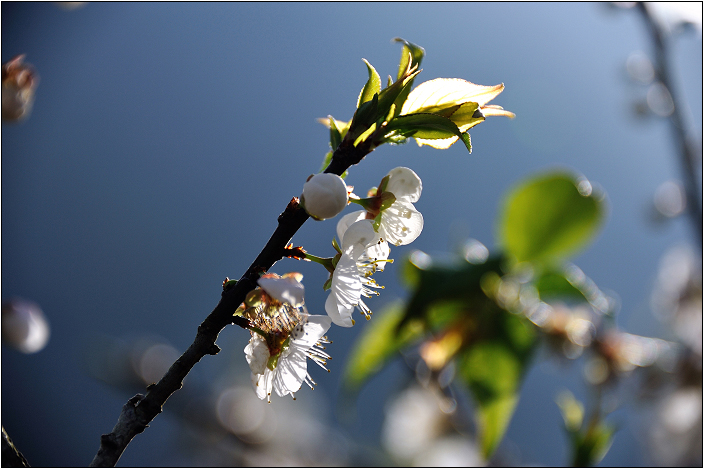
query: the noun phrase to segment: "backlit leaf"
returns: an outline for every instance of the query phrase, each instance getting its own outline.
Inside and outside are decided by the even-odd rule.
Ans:
[[[402,303],[398,302],[389,305],[382,310],[373,314],[373,327],[366,327],[356,343],[347,362],[343,379],[348,390],[353,392],[359,389],[372,375],[376,373],[403,347],[410,344],[422,335],[424,328],[420,321],[408,321],[397,335],[396,329],[403,318],[405,309]]]
[[[432,112],[432,109],[442,108],[472,102],[477,103],[478,107],[485,105],[503,91],[505,85],[486,86],[478,85],[462,79],[452,78],[436,78],[422,83],[412,90],[402,107],[401,115],[422,112]]]
[[[507,429],[519,399],[520,386],[528,364],[535,341],[535,333],[533,328],[524,318],[497,308],[490,317],[476,328],[482,338],[465,349],[458,362],[458,376],[468,387],[476,403],[479,438],[484,457],[488,459],[496,449]]]
[[[425,53],[424,48],[400,38],[395,38],[394,41],[403,43],[401,59],[397,76],[397,80],[401,80],[404,74],[407,69],[415,67],[419,68]],[[411,79],[408,84],[397,96],[394,101],[395,107],[393,116],[395,117],[401,113],[401,109],[411,90],[413,79]]]
[[[375,69],[366,59],[362,59],[366,64],[368,69],[369,77],[358,98],[357,107],[359,108],[360,104],[362,104],[372,99],[373,95],[380,93],[381,89],[381,80],[379,75]]]
[[[512,190],[503,205],[498,225],[498,237],[505,250],[515,257],[516,261],[529,261],[547,264],[556,263],[585,246],[593,238],[603,221],[605,211],[603,202],[588,190],[584,180],[579,180],[568,173],[552,173],[531,178]]]
[[[454,136],[457,137],[461,136],[461,132],[457,127],[450,119],[434,114],[411,114],[394,118],[386,127],[388,132],[395,132],[400,135],[426,139],[443,139]]]

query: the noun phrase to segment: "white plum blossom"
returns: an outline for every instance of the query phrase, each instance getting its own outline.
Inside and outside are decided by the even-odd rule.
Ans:
[[[315,383],[307,371],[307,359],[311,359],[325,369],[326,360],[331,357],[324,351],[322,344],[329,343],[324,335],[331,325],[331,319],[326,316],[309,315],[306,310],[303,298],[304,288],[300,282],[301,274],[293,273],[280,277],[275,274],[266,274],[258,281],[259,287],[249,294],[237,312],[249,320],[252,337],[244,350],[246,358],[252,372],[251,377],[257,396],[270,402],[272,391],[279,396],[292,395],[298,391],[304,382],[312,388]]]
[[[29,114],[33,104],[35,91],[39,80],[32,66],[24,62],[25,54],[15,57],[2,65],[2,121],[17,121],[26,118]]]
[[[342,236],[341,254],[332,276],[331,289],[325,305],[326,311],[334,324],[345,327],[350,327],[354,325],[352,314],[356,306],[369,319],[371,311],[360,297],[364,296],[368,297],[375,292],[369,287],[380,288],[370,277],[376,267],[376,263],[370,263],[367,257],[370,248],[377,248],[383,257],[384,262],[388,256],[388,245],[385,255],[380,242],[380,236],[374,231],[371,219],[363,219],[352,222]],[[344,217],[339,223],[344,224]]]
[[[327,173],[319,173],[309,178],[304,185],[301,197],[301,201],[307,213],[317,220],[323,220],[331,218],[339,214],[346,206],[348,202],[348,192],[347,187],[343,179],[338,175]]]
[[[407,245],[416,239],[421,233],[423,226],[423,218],[421,213],[416,210],[413,204],[419,200],[422,190],[422,182],[415,172],[405,167],[397,167],[389,172],[385,184],[384,180],[371,199],[372,201],[366,211],[356,211],[342,218],[349,221],[367,218],[375,220],[375,228],[383,240],[396,246]],[[384,193],[392,193],[396,200],[387,207],[382,206]]]
[[[397,167],[389,172],[389,178],[388,183],[384,191],[393,193],[396,199],[391,206],[381,211],[381,218],[378,229],[379,234],[386,241],[397,246],[409,244],[419,236],[423,227],[423,215],[415,209],[413,202],[417,202],[422,192],[422,182],[415,172],[405,167]]]
[[[378,241],[370,245],[358,260],[359,268],[370,275],[377,270],[383,271],[387,260],[390,254],[390,249],[388,243],[378,236]],[[366,211],[357,211],[346,215],[340,219],[337,225],[337,235],[339,240],[343,239],[345,233],[349,226],[358,221],[366,219]]]
[[[304,287],[300,280],[303,276],[290,275],[279,278],[264,276],[258,280],[258,285],[270,296],[282,303],[288,303],[296,309],[304,304]]]

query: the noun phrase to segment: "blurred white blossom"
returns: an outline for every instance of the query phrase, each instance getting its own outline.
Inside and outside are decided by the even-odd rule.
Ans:
[[[50,334],[50,330],[48,322],[42,310],[37,304],[30,301],[18,299],[14,299],[2,304],[2,339],[3,343],[17,349],[23,353],[31,354],[42,350],[48,342]]]

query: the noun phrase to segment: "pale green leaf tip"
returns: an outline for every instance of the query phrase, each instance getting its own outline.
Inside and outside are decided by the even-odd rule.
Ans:
[[[461,135],[462,140],[466,147],[470,155],[472,152],[471,138],[468,132],[463,132]]]

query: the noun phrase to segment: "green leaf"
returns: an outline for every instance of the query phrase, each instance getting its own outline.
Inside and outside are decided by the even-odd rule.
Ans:
[[[421,47],[417,45],[400,38],[395,38],[394,41],[403,43],[402,53],[397,76],[397,80],[401,80],[404,73],[408,68],[419,67],[422,60],[425,54],[425,50]],[[399,115],[402,107],[410,92],[413,82],[412,78],[408,83],[395,98],[393,102],[395,106],[393,117]]]
[[[476,308],[480,305],[490,301],[484,293],[481,287],[481,280],[488,273],[504,274],[501,267],[504,261],[502,257],[491,257],[485,262],[481,264],[464,263],[453,266],[434,265],[428,256],[418,251],[411,255],[409,264],[404,274],[408,280],[417,284],[407,308],[407,315],[402,322],[418,318],[425,318],[429,309],[434,302],[460,299]]]
[[[332,159],[333,153],[334,152],[330,151],[328,152],[327,152],[324,158],[321,168],[319,169],[319,173],[323,172],[329,165]]]
[[[560,172],[534,177],[522,183],[510,192],[503,205],[498,225],[498,237],[505,250],[519,262],[526,261],[548,264],[557,263],[582,248],[593,238],[603,221],[605,209],[601,200],[584,190],[584,181],[580,182],[570,174]]]
[[[422,114],[411,114],[397,117],[387,124],[386,129],[389,132],[395,132],[406,137],[411,136],[426,139],[442,139],[455,136],[460,138],[462,133],[454,123],[449,118],[440,116],[435,114]]]
[[[401,79],[404,73],[409,67],[409,52],[411,61],[410,68],[416,65],[419,66],[425,54],[425,50],[422,47],[398,37],[393,41],[403,43],[402,53],[397,76],[397,80]]]
[[[470,133],[464,132],[461,134],[461,138],[467,149],[470,155],[472,153],[472,149]]]
[[[475,102],[466,102],[461,104],[441,105],[436,105],[426,106],[413,111],[411,114],[426,113],[435,114],[449,119],[464,131],[484,121],[485,118],[478,109],[478,104]]]
[[[397,302],[389,305],[379,312],[373,314],[373,327],[365,328],[360,338],[355,345],[346,364],[343,380],[348,391],[355,392],[374,374],[381,370],[384,364],[403,347],[408,345],[421,336],[424,330],[422,323],[416,320],[407,323],[397,335],[395,332],[404,314],[404,304]]]
[[[368,80],[363,88],[360,93],[357,104],[357,109],[362,104],[372,99],[373,95],[381,92],[381,79],[379,75],[375,69],[366,59],[362,59],[365,63],[367,65],[369,76]]]
[[[371,100],[365,102],[358,107],[351,121],[347,136],[352,139],[355,140],[362,134],[368,130],[372,125],[376,124],[378,113],[379,95],[375,93]]]
[[[546,301],[551,299],[572,300],[588,302],[589,301],[584,292],[574,285],[568,280],[563,272],[557,271],[549,271],[543,273],[535,282],[535,286],[538,291],[541,300]]]
[[[616,428],[606,422],[600,421],[590,426],[584,434],[580,438],[576,439],[578,443],[574,449],[573,467],[584,467],[593,466],[599,463],[603,458],[611,447]]]
[[[460,105],[457,109],[448,116],[453,122],[465,132],[469,129],[484,121],[485,118],[478,109],[478,104],[473,102],[468,102]]]
[[[381,91],[379,97],[379,119],[389,120],[389,115],[393,118],[399,114],[403,103],[401,96],[405,100],[409,93],[414,79],[421,70],[416,70],[406,75]],[[393,108],[393,114],[391,111]]]
[[[525,373],[535,342],[536,335],[534,329],[525,319],[497,308],[475,328],[484,338],[472,344],[462,352],[458,361],[458,375],[469,388],[477,406],[477,422],[481,447],[484,457],[488,459],[493,453],[505,433],[519,399],[520,384]]]
[[[340,130],[337,126],[335,120],[332,116],[329,116],[330,138],[330,142],[331,148],[334,152],[338,147],[342,140],[342,136]]]

